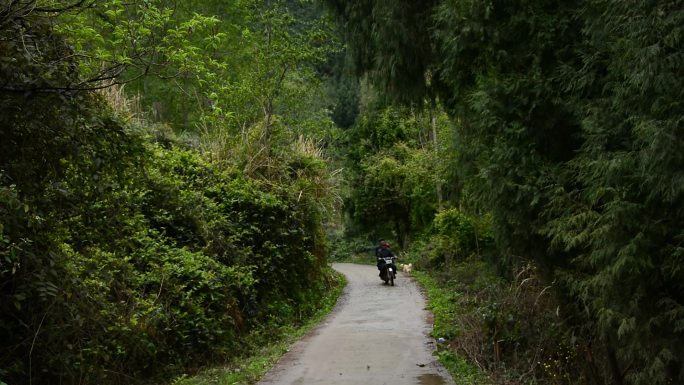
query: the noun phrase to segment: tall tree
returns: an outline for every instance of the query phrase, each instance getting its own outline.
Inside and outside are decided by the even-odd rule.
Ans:
[[[345,153],[348,159],[346,173],[350,183],[346,206],[354,222],[360,227],[356,231],[364,232],[376,238],[395,236],[401,248],[406,249],[412,237],[423,230],[429,225],[438,205],[436,188],[439,175],[435,173],[438,150],[429,139],[433,128],[428,114],[417,114],[410,109],[387,106],[377,111],[371,110],[362,115],[358,123],[345,131]],[[353,225],[350,232],[355,232]]]
[[[590,323],[610,347],[612,377],[616,383],[663,384],[684,381],[683,352],[684,286],[680,268],[684,262],[684,205],[684,127],[682,117],[684,106],[684,41],[684,2],[609,2],[589,2],[583,10],[588,15],[580,53],[581,60],[564,81],[572,91],[572,101],[580,113],[584,144],[567,166],[573,185],[558,186],[549,215],[552,219],[547,228],[559,248],[576,256],[572,290],[590,313]]]
[[[681,318],[684,292],[678,267],[682,261],[682,136],[683,6],[681,1],[581,1],[542,0],[531,2],[448,0],[429,2],[393,2],[393,9],[384,1],[349,2],[330,0],[329,4],[346,27],[350,49],[361,72],[366,72],[397,100],[418,95],[436,95],[454,118],[457,131],[460,178],[466,189],[464,194],[492,213],[498,245],[505,255],[526,255],[544,268],[547,279],[570,291],[558,293],[567,311],[583,328],[582,335],[594,344],[607,347],[605,359],[592,363],[600,369],[588,372],[600,382],[640,384],[683,382]],[[405,29],[416,28],[414,41],[406,38]]]

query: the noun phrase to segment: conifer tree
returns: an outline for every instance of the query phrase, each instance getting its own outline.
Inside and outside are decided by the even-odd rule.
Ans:
[[[394,3],[394,9],[385,1],[327,1],[347,30],[349,46],[359,73],[366,73],[397,101],[433,96],[448,110],[456,124],[459,159],[456,165],[467,197],[491,212],[501,255],[528,257],[542,267],[548,282],[555,282],[564,313],[575,322],[576,332],[590,344],[598,358],[588,364],[587,374],[597,383],[628,384],[663,384],[684,382],[683,325],[684,286],[681,272],[684,236],[684,137],[682,116],[684,96],[684,5],[683,1],[541,0],[530,2],[455,0]],[[415,27],[412,40],[403,32]]]

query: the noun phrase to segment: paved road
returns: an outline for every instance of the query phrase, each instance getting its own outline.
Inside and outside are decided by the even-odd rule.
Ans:
[[[416,284],[401,272],[393,287],[384,284],[377,275],[376,266],[349,264],[334,264],[333,267],[347,277],[349,283],[332,314],[307,336],[293,346],[279,362],[258,384],[299,385],[323,384],[328,385],[448,385],[455,384],[433,354],[435,341],[429,336],[431,329],[430,314],[425,309],[425,300]]]

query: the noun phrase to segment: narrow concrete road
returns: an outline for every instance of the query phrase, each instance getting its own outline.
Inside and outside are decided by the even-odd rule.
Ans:
[[[347,277],[348,284],[333,313],[308,335],[296,344],[258,384],[299,385],[323,384],[328,385],[453,385],[454,383],[448,373],[438,362],[434,354],[434,341],[429,335],[431,328],[431,316],[425,309],[425,300],[416,283],[400,272],[394,286],[384,285],[378,276],[376,266],[349,264],[334,264],[333,267]]]

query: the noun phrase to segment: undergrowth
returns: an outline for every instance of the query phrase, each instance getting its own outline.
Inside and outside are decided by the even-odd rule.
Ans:
[[[330,312],[334,307],[346,284],[346,280],[343,275],[330,269],[330,273],[334,278],[330,289],[326,291],[320,303],[320,309],[302,324],[295,324],[291,323],[279,326],[275,325],[264,325],[246,337],[246,353],[223,366],[204,369],[193,375],[184,375],[173,381],[172,385],[248,385],[257,383],[281,357],[288,352],[291,345],[319,324]]]
[[[463,295],[440,284],[437,279],[427,272],[423,271],[414,271],[412,275],[426,291],[428,299],[428,309],[433,313],[434,321],[432,336],[439,342],[437,346],[437,354],[440,361],[447,369],[456,383],[464,383],[478,385],[489,385],[493,384],[484,371],[473,362],[469,361],[465,355],[450,348],[450,343],[460,337],[463,333],[457,322],[459,314],[465,313],[467,309],[458,302]]]
[[[443,365],[448,369],[456,382],[480,385],[549,384],[567,384],[586,383],[586,379],[581,374],[581,343],[569,334],[569,328],[552,296],[553,287],[543,285],[535,268],[530,265],[520,266],[510,280],[502,278],[493,271],[491,266],[477,257],[472,257],[446,267],[424,265],[419,262],[420,271],[414,271],[413,276],[425,288],[431,310],[434,316],[433,336],[438,342],[438,356]]]

